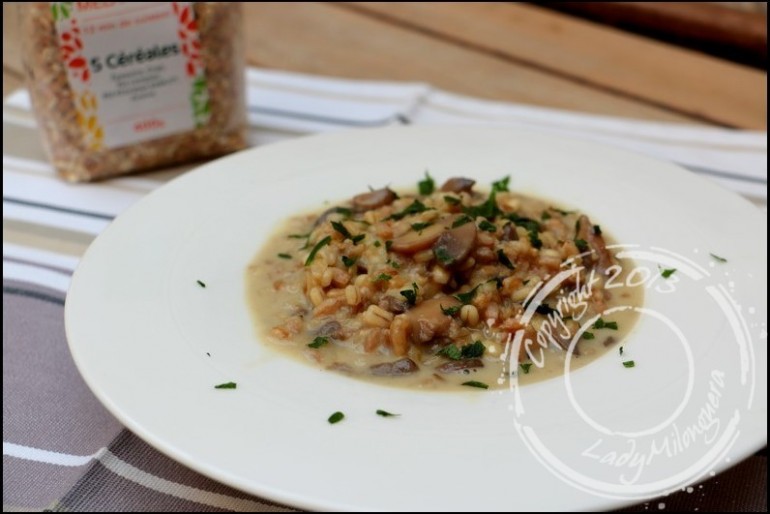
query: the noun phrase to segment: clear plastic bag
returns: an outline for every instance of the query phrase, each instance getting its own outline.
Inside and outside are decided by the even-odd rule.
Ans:
[[[52,2],[20,5],[23,56],[31,99],[49,157],[61,177],[71,181],[88,181],[216,156],[243,148],[246,144],[246,128],[243,67],[244,60],[241,5],[237,3],[174,2],[168,3],[101,3]]]

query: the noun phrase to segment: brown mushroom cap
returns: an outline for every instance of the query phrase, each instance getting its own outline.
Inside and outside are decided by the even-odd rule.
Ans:
[[[471,221],[457,227],[453,228],[442,233],[433,246],[434,255],[443,266],[450,267],[465,260],[468,256],[474,247],[476,239],[477,229],[475,222]]]
[[[414,342],[423,343],[430,341],[436,337],[444,334],[448,331],[451,321],[451,317],[444,313],[442,309],[459,306],[461,302],[452,296],[444,296],[427,300],[406,312],[404,315],[408,318],[410,330],[410,337]]]
[[[470,179],[462,177],[454,177],[449,179],[442,185],[441,190],[443,192],[452,192],[456,193],[465,192],[470,192],[475,184],[475,180]]]
[[[376,209],[392,203],[396,198],[396,194],[388,188],[383,188],[354,196],[352,200],[353,205],[356,211],[361,212]]]

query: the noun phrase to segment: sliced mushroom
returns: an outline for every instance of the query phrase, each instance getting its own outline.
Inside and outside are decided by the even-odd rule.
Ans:
[[[427,300],[408,311],[403,315],[408,318],[410,330],[410,337],[413,342],[420,343],[426,343],[438,336],[444,335],[448,331],[451,321],[451,317],[445,314],[442,309],[446,309],[460,305],[460,301],[451,296],[445,296]]]
[[[502,228],[502,232],[501,241],[515,241],[519,239],[518,233],[514,224],[512,223],[508,223]]]
[[[581,215],[576,224],[576,239],[581,239],[587,242],[592,254],[591,257],[596,265],[596,269],[602,273],[616,262],[611,253],[607,250],[605,241],[601,233],[597,234],[587,215]]]
[[[405,312],[408,307],[407,303],[393,296],[388,295],[384,295],[378,303],[378,306],[383,309],[395,314],[399,314]]]
[[[332,320],[325,323],[318,328],[315,333],[318,336],[327,337],[340,338],[342,332],[342,328],[341,324],[337,321]]]
[[[352,202],[355,210],[360,212],[372,210],[378,208],[391,204],[396,198],[396,194],[388,188],[383,188],[354,196]]]
[[[474,246],[476,240],[477,228],[475,223],[471,221],[460,226],[446,231],[442,233],[433,246],[433,252],[439,263],[446,267],[450,267],[463,261],[467,258]]]
[[[411,230],[398,238],[393,239],[390,249],[395,252],[403,254],[413,254],[431,247],[440,236],[447,228],[445,224],[441,223],[436,223],[425,228],[420,231]]]
[[[441,187],[441,191],[446,192],[452,192],[456,193],[465,192],[470,192],[472,188],[475,184],[474,180],[462,177],[454,177],[447,180]]]
[[[330,215],[337,213],[339,208],[335,206],[328,209],[321,213],[316,219],[313,224],[313,228],[317,227],[326,221]]]
[[[370,372],[376,376],[401,376],[410,374],[418,371],[420,369],[415,362],[408,358],[403,358],[396,361],[383,363],[370,366]]]
[[[446,363],[436,368],[436,371],[443,374],[460,373],[471,370],[484,367],[483,361],[480,359],[463,359],[465,360],[451,361]]]

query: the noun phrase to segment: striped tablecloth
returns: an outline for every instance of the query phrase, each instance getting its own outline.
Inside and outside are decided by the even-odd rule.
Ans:
[[[112,418],[84,385],[68,352],[63,325],[63,303],[72,272],[88,245],[118,214],[151,191],[189,168],[182,167],[92,184],[71,185],[58,180],[44,156],[26,92],[20,90],[6,99],[3,116],[3,510],[139,510],[148,511],[255,510],[291,510],[209,480],[155,451]],[[766,210],[767,190],[767,134],[632,120],[475,99],[437,90],[425,84],[354,81],[252,69],[247,72],[249,116],[252,144],[259,145],[315,132],[403,124],[490,124],[531,128],[601,141],[674,161],[739,193]],[[628,510],[767,510],[766,455],[762,452],[704,484]]]

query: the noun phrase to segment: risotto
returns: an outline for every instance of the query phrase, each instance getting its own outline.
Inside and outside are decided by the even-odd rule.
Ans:
[[[474,191],[475,181],[460,177],[448,179],[440,188],[427,173],[414,193],[397,193],[389,188],[367,191],[322,212],[298,215],[287,220],[247,269],[248,300],[259,332],[270,344],[321,368],[364,379],[415,388],[452,389],[468,386],[486,389],[506,386],[511,375],[526,382],[562,374],[569,353],[571,370],[581,366],[619,344],[635,322],[634,307],[641,304],[642,290],[625,285],[630,263],[617,259],[610,250],[604,230],[580,212],[558,208],[546,201],[509,191],[508,178],[495,182],[487,193]]]

